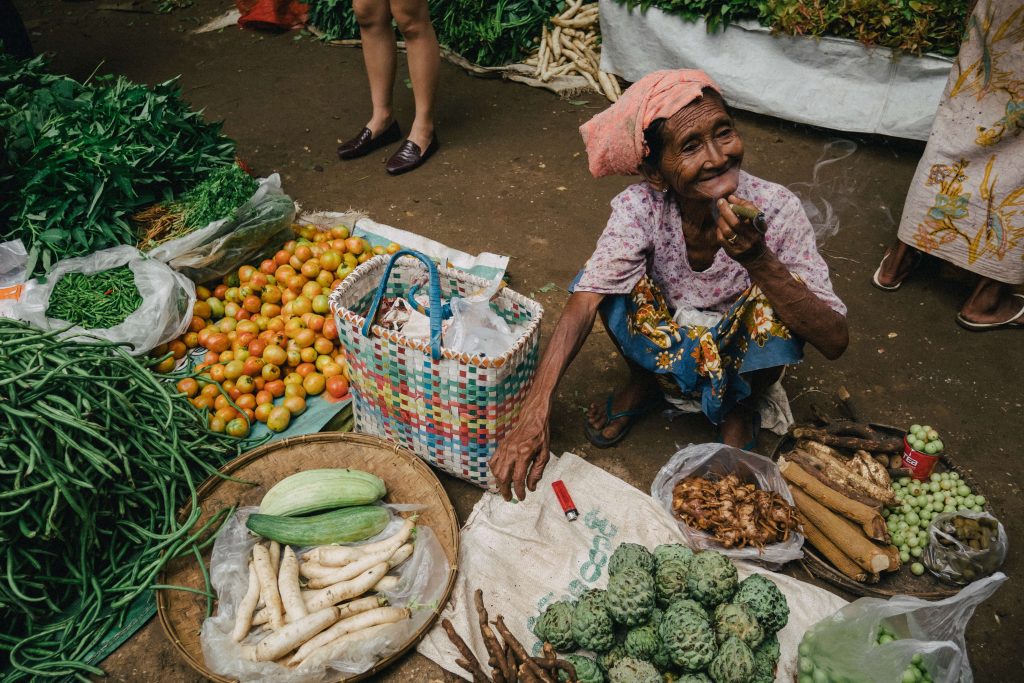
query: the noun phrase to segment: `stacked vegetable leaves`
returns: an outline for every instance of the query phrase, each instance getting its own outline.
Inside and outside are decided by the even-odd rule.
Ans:
[[[432,21],[440,43],[474,63],[484,66],[497,66],[518,61],[535,48],[545,22],[564,8],[564,0],[433,0],[429,4]],[[351,2],[340,0],[310,0],[309,23],[319,29],[326,40],[359,38],[359,30],[354,18]]]
[[[0,648],[6,655],[0,678],[7,681],[102,674],[87,661],[90,651],[124,623],[132,601],[151,590],[162,567],[174,557],[197,555],[206,539],[228,513],[227,509],[200,523],[195,486],[227,458],[237,455],[245,442],[209,431],[205,418],[180,394],[121,348],[107,343],[69,344],[56,340],[56,332],[38,332],[19,322],[0,318],[0,535],[5,575],[0,584]],[[191,515],[180,524],[175,515],[181,503],[191,503]]]
[[[134,244],[137,238],[129,217],[139,209],[174,196],[234,160],[234,143],[221,134],[220,125],[207,123],[182,100],[174,80],[150,88],[119,77],[99,77],[87,83],[45,72],[42,58],[24,61],[0,54],[0,135],[6,142],[0,161],[0,241],[21,238],[29,250],[29,273],[41,274],[59,260],[122,244]]]

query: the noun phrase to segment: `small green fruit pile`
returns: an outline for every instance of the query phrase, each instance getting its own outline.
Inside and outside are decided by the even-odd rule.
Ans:
[[[822,660],[827,658],[827,652],[815,654],[813,647],[806,636],[799,646],[799,654],[797,683],[820,683],[824,681],[847,681],[845,677],[836,678],[830,675],[826,663]],[[924,665],[922,654],[915,654],[899,680],[893,683],[934,683],[932,678]],[[878,633],[877,642],[881,646],[900,638],[884,624],[880,624]],[[866,652],[864,657],[870,657],[871,653]]]
[[[591,683],[660,683],[664,680],[722,683],[772,683],[780,653],[777,633],[788,621],[789,609],[784,595],[772,581],[759,573],[739,582],[736,568],[726,556],[714,551],[695,553],[681,544],[663,544],[651,552],[641,545],[624,542],[610,557],[607,589],[587,591],[576,600],[551,603],[535,624],[534,633],[561,653],[584,649],[597,655],[596,659],[573,653],[566,658],[575,665],[580,681]]]
[[[928,425],[923,425],[913,424],[908,431],[906,437],[908,442],[916,451],[932,455],[937,455],[941,453],[944,448],[943,442],[940,440],[938,432]]]

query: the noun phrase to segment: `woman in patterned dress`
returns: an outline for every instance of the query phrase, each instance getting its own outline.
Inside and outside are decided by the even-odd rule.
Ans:
[[[640,174],[645,180],[626,189],[613,200],[611,216],[592,257],[577,277],[514,429],[498,447],[490,465],[500,492],[509,500],[513,489],[520,499],[537,485],[548,459],[548,421],[556,384],[590,332],[598,312],[630,368],[629,380],[602,405],[592,405],[584,423],[588,438],[598,446],[610,446],[623,438],[634,420],[668,389],[666,397],[696,405],[719,429],[723,443],[748,447],[757,430],[757,398],[778,381],[786,365],[800,361],[805,339],[831,360],[842,354],[849,340],[844,305],[833,292],[826,265],[816,249],[813,230],[797,197],[784,188],[740,171],[744,145],[717,85],[703,72],[684,70],[651,73],[629,88],[620,100],[581,128],[593,175]],[[730,203],[761,211],[755,220],[740,218],[730,208]]]
[[[896,242],[886,252],[872,282],[887,291],[897,290],[927,253],[978,275],[977,284],[955,318],[961,326],[976,331],[1004,328],[1024,329],[1024,295],[1013,292],[1014,286],[1024,283],[1024,135],[1024,3],[980,0],[971,15],[966,36],[950,75],[929,139],[906,200]]]

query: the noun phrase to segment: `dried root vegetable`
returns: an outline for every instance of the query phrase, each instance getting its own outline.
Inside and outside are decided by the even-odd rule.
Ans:
[[[885,520],[876,509],[849,498],[824,484],[812,476],[797,464],[780,457],[779,466],[781,474],[790,484],[798,487],[810,496],[831,510],[859,524],[868,537],[878,541],[889,542],[889,535]]]
[[[542,27],[539,49],[524,63],[534,67],[534,76],[545,83],[558,76],[571,75],[582,76],[594,90],[602,94],[612,102],[616,101],[622,92],[616,77],[600,70],[599,35],[599,13],[597,3],[583,4],[581,0],[569,2],[565,11],[551,18],[551,27]]]
[[[860,449],[876,453],[902,453],[904,445],[901,439],[889,438],[866,439],[848,436],[840,436],[829,433],[825,430],[805,427],[798,427],[791,430],[792,435],[798,439],[807,439],[838,448]]]
[[[862,583],[868,582],[870,577],[874,577],[877,581],[877,575],[868,574],[827,537],[823,532],[801,513],[798,511],[798,518],[807,541],[820,552],[832,565],[849,578]]]
[[[795,486],[791,486],[790,490],[800,512],[826,537],[845,554],[867,573],[876,574],[885,571],[895,571],[899,569],[898,553],[895,558],[889,549],[875,544],[864,535],[860,529],[842,517],[837,515]]]
[[[673,490],[673,514],[689,526],[709,533],[726,548],[751,546],[762,548],[766,545],[786,540],[791,532],[797,529],[795,510],[786,500],[776,493],[762,490],[751,484],[743,484],[734,473],[719,478],[691,477],[678,481]]]
[[[849,490],[857,491],[863,496],[875,501],[880,505],[895,505],[895,494],[891,488],[880,486],[872,480],[852,471],[845,458],[832,449],[812,441],[799,442],[793,451],[802,453],[803,457],[799,460],[795,457],[790,458],[806,468],[811,467],[824,475],[824,482],[845,493]]]

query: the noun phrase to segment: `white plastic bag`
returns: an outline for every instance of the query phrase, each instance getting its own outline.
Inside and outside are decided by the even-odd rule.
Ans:
[[[27,253],[24,245],[20,239],[0,243],[0,288],[19,284],[24,282],[27,272]]]
[[[957,512],[941,514],[932,519],[928,528],[929,541],[924,553],[923,563],[930,571],[941,579],[956,584],[963,585],[990,574],[1002,566],[1008,551],[1008,539],[1003,525],[993,516],[986,512],[977,513],[962,510]],[[973,549],[968,543],[958,539],[953,528],[953,521],[955,517],[978,520],[993,526],[995,540],[986,548]]]
[[[135,282],[142,300],[140,307],[120,324],[107,329],[88,329],[75,325],[60,335],[61,339],[73,339],[87,344],[91,338],[129,345],[131,355],[141,355],[183,333],[190,323],[195,299],[195,286],[192,281],[160,262],[147,257],[132,246],[119,246],[82,257],[68,259],[58,262],[45,277],[28,282],[12,315],[43,330],[68,328],[69,322],[46,317],[50,296],[56,284],[66,273],[75,272],[89,274],[127,265],[135,275]]]
[[[692,444],[676,453],[660,470],[651,486],[651,494],[672,518],[673,488],[679,480],[692,476],[722,476],[735,473],[744,483],[754,483],[760,489],[777,493],[793,506],[794,501],[777,465],[768,458],[719,443]],[[690,546],[696,549],[714,549],[734,559],[742,559],[776,568],[789,561],[802,558],[803,535],[791,532],[787,540],[769,545],[762,549],[752,547],[738,548],[725,548],[708,533],[690,527],[681,521],[676,522]]]
[[[230,217],[216,221],[183,237],[163,243],[147,253],[152,258],[164,262],[198,283],[209,282],[222,277],[243,264],[257,262],[260,257],[276,250],[292,236],[291,225],[295,217],[295,203],[282,191],[279,174],[273,174],[261,181],[254,195]]]
[[[453,297],[449,303],[453,314],[450,326],[446,329],[443,339],[444,346],[456,352],[496,358],[505,353],[515,342],[516,336],[508,324],[490,307],[490,300],[496,292],[499,283],[495,283],[493,288],[470,297]]]
[[[968,658],[964,635],[967,624],[977,606],[991,595],[1008,577],[998,573],[969,585],[954,596],[937,602],[931,602],[908,596],[898,596],[885,600],[877,598],[862,598],[844,607],[830,617],[814,625],[807,632],[800,647],[802,675],[797,682],[824,680],[835,681],[900,681],[913,656],[919,654],[934,683],[972,683],[973,677]],[[879,627],[882,623],[899,638],[884,644],[878,644]]]
[[[253,662],[245,658],[242,647],[257,643],[266,631],[253,632],[240,644],[232,639],[236,610],[246,591],[248,582],[248,559],[258,538],[247,531],[245,523],[250,513],[258,511],[257,507],[240,508],[225,525],[214,544],[210,566],[211,582],[218,598],[217,613],[203,622],[200,639],[206,666],[219,675],[242,682],[253,681],[284,683],[322,683],[339,679],[338,674],[353,675],[366,671],[383,658],[397,651],[439,608],[449,576],[449,565],[443,549],[429,527],[416,526],[413,556],[392,571],[400,580],[396,589],[384,592],[390,605],[408,607],[412,612],[412,618],[390,625],[377,636],[356,642],[346,651],[344,658],[331,661],[328,666],[315,671],[289,669],[275,662]],[[370,543],[396,533],[404,520],[396,515],[382,532],[363,543]],[[394,510],[408,510],[410,506],[387,506]]]

